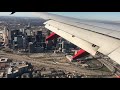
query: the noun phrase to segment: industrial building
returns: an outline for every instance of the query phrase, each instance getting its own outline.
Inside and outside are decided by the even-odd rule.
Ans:
[[[22,74],[30,72],[32,69],[31,64],[26,62],[12,62],[14,61],[7,59],[9,58],[0,58],[0,78],[14,78],[22,75]]]

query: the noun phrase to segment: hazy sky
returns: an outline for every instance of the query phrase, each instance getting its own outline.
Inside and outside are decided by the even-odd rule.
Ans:
[[[90,19],[105,20],[109,20],[120,21],[120,12],[49,12],[52,13],[66,16],[74,17],[82,19]],[[32,13],[30,12],[17,12],[13,15],[12,16],[21,16],[30,17],[34,17]],[[0,12],[0,16],[10,16],[9,14],[12,12]]]

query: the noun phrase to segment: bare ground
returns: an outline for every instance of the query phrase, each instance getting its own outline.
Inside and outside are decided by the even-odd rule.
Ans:
[[[76,72],[80,74],[87,75],[94,75],[92,76],[96,75],[94,76],[100,75],[111,76],[113,75],[109,72],[102,71],[96,70],[89,70],[82,68],[78,67],[74,65],[69,62],[68,61],[65,57],[66,56],[60,55],[62,54],[58,55],[57,54],[55,55],[51,53],[43,53],[28,55],[21,55],[13,54],[2,52],[1,54],[0,52],[0,57],[4,57],[6,58],[13,59],[15,61],[26,61],[31,63],[37,68],[41,67],[41,66],[53,68],[59,69],[63,69],[64,70],[73,73],[71,72]]]

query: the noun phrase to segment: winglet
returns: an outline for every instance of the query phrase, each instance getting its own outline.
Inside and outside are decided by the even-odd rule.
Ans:
[[[14,14],[16,12],[12,12],[10,15]]]

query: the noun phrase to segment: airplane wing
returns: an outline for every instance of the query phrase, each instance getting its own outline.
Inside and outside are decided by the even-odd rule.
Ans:
[[[36,12],[34,14],[41,18],[46,19],[46,22],[44,23],[46,28],[57,34],[67,40],[81,48],[86,51],[92,55],[94,55],[97,53],[95,52],[100,52],[105,55],[106,55],[119,64],[120,64],[120,23],[116,22],[101,21],[93,20],[85,20],[69,17],[57,15],[43,12]]]

